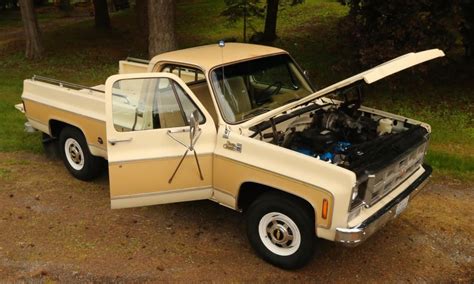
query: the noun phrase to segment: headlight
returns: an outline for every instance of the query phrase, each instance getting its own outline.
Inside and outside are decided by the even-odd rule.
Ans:
[[[353,187],[351,197],[351,204],[350,209],[354,208],[359,205],[362,201],[364,197],[367,186],[367,180],[361,182],[359,182]]]
[[[351,200],[353,201],[357,198],[358,194],[358,187],[357,185],[353,187]]]

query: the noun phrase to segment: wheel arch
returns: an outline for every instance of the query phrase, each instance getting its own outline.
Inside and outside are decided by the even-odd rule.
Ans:
[[[48,123],[51,139],[59,139],[60,132],[66,127],[71,127],[76,129],[81,132],[84,137],[86,141],[87,146],[90,152],[95,156],[106,158],[106,153],[105,149],[100,149],[98,146],[96,141],[92,141],[91,135],[86,135],[89,134],[84,132],[83,127],[74,123],[64,121],[59,119],[51,118]]]
[[[55,139],[58,139],[61,132],[65,127],[72,127],[77,129],[83,133],[84,136],[84,134],[80,128],[76,126],[69,123],[64,122],[56,119],[50,119],[48,125],[49,123],[49,126],[50,136]]]
[[[266,185],[262,183],[254,182],[245,182],[241,184],[237,197],[237,208],[245,212],[252,203],[256,199],[263,194],[269,192],[275,192],[301,202],[314,222],[315,226],[317,221],[317,209],[316,205],[301,196],[295,194],[289,191],[277,188],[273,186]]]

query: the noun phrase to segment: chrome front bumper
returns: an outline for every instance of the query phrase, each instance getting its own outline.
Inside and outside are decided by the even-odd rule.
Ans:
[[[355,246],[361,243],[392,219],[398,216],[397,212],[397,208],[400,203],[406,200],[407,196],[409,201],[425,186],[432,172],[432,168],[428,165],[424,164],[423,167],[426,171],[419,177],[401,193],[387,204],[360,224],[351,228],[336,228],[336,241],[348,246]]]

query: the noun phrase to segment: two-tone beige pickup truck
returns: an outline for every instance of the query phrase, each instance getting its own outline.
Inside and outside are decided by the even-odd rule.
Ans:
[[[314,89],[302,70],[288,53],[278,48],[238,43],[219,44],[174,51],[156,56],[150,62],[120,61],[120,74],[109,77],[104,85],[86,87],[41,77],[24,81],[23,103],[16,106],[26,114],[28,127],[38,130],[58,141],[64,164],[74,177],[87,181],[98,175],[105,159],[109,168],[111,208],[121,208],[208,199],[235,210],[246,213],[248,237],[252,246],[262,258],[275,265],[288,269],[302,266],[311,258],[316,247],[315,237],[350,245],[357,245],[402,212],[430,175],[432,169],[423,163],[430,132],[429,125],[415,120],[362,106],[362,87],[404,69],[444,55],[442,51],[437,49],[407,54],[318,91]]]

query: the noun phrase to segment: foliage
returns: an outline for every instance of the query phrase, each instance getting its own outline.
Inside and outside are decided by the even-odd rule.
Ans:
[[[117,60],[129,56],[142,58],[147,56],[147,46],[141,39],[142,35],[137,32],[138,28],[133,24],[134,15],[129,10],[112,14],[114,26],[111,30],[95,30],[93,20],[77,22],[67,26],[59,25],[57,29],[45,28],[43,33],[47,56],[40,61],[30,62],[23,57],[21,49],[1,50],[0,55],[0,151],[26,151],[38,153],[42,151],[39,134],[23,133],[24,116],[12,106],[21,102],[22,80],[36,74],[90,86],[102,84],[107,77],[117,72]],[[443,68],[441,75],[420,84],[397,84],[398,89],[388,88],[382,81],[366,89],[366,105],[423,121],[431,125],[433,129],[427,162],[435,167],[435,175],[448,176],[474,180],[474,91],[472,77],[474,68],[453,64],[450,69]],[[349,38],[341,38],[337,33],[337,22],[348,15],[348,7],[331,0],[306,0],[304,5],[298,5],[290,9],[281,9],[279,13],[279,39],[273,44],[290,52],[295,58],[311,75],[319,86],[323,87],[361,71],[360,67],[344,69],[337,68],[337,63],[352,60],[350,51],[345,45]],[[223,0],[178,0],[177,5],[177,35],[180,48],[215,43],[222,38],[240,35],[240,27],[225,26],[225,17],[218,16],[226,8]],[[48,20],[62,15],[54,9],[50,14],[41,14]],[[263,19],[255,19],[255,27],[263,28]],[[189,23],[186,19],[193,19],[193,28],[189,29]],[[0,15],[0,25],[6,26],[4,19]],[[20,14],[16,12],[16,21],[21,23]]]
[[[230,25],[234,25],[243,18],[243,35],[244,41],[246,41],[247,35],[247,27],[251,29],[255,34],[256,30],[253,24],[253,20],[256,18],[263,18],[264,14],[264,9],[260,3],[260,0],[225,0],[226,9],[222,11],[221,15],[226,17]]]
[[[230,22],[234,23],[242,19],[245,15],[249,17],[255,17],[264,18],[265,14],[266,3],[263,3],[262,0],[224,0],[226,6],[225,10],[220,14],[226,17]],[[282,7],[290,5],[293,6],[304,2],[304,0],[280,0],[279,3]]]
[[[261,0],[225,0],[226,8],[221,14],[227,18],[229,22],[234,23],[240,20],[245,16],[250,19],[253,17],[260,17],[260,18],[264,17],[264,9],[261,4]]]
[[[271,20],[276,26],[276,13],[271,13],[270,4],[271,0],[224,0],[226,7],[222,12],[221,15],[226,17],[228,21],[232,24],[234,24],[244,18],[244,30],[246,29],[247,23],[254,33],[261,34],[255,28],[252,24],[252,20],[256,18],[261,18],[270,17],[274,18]],[[303,3],[305,0],[275,0],[271,2],[280,7],[292,6]]]
[[[452,31],[456,30],[455,15],[455,7],[450,0],[394,0],[390,1],[380,0],[345,0],[351,9],[343,27],[354,42],[360,63],[366,66],[371,66],[402,54],[416,50],[422,50],[436,47],[448,51],[453,45],[456,39]]]
[[[19,1],[17,0],[0,0],[0,10],[17,9],[19,9]],[[45,5],[48,1],[46,0],[33,0],[34,6],[37,7]]]
[[[462,19],[460,31],[463,38],[463,42],[466,50],[466,56],[472,57],[472,50],[474,47],[474,0],[461,0],[460,4]]]
[[[0,0],[0,10],[13,9],[18,9],[19,5],[18,4],[18,0]]]

